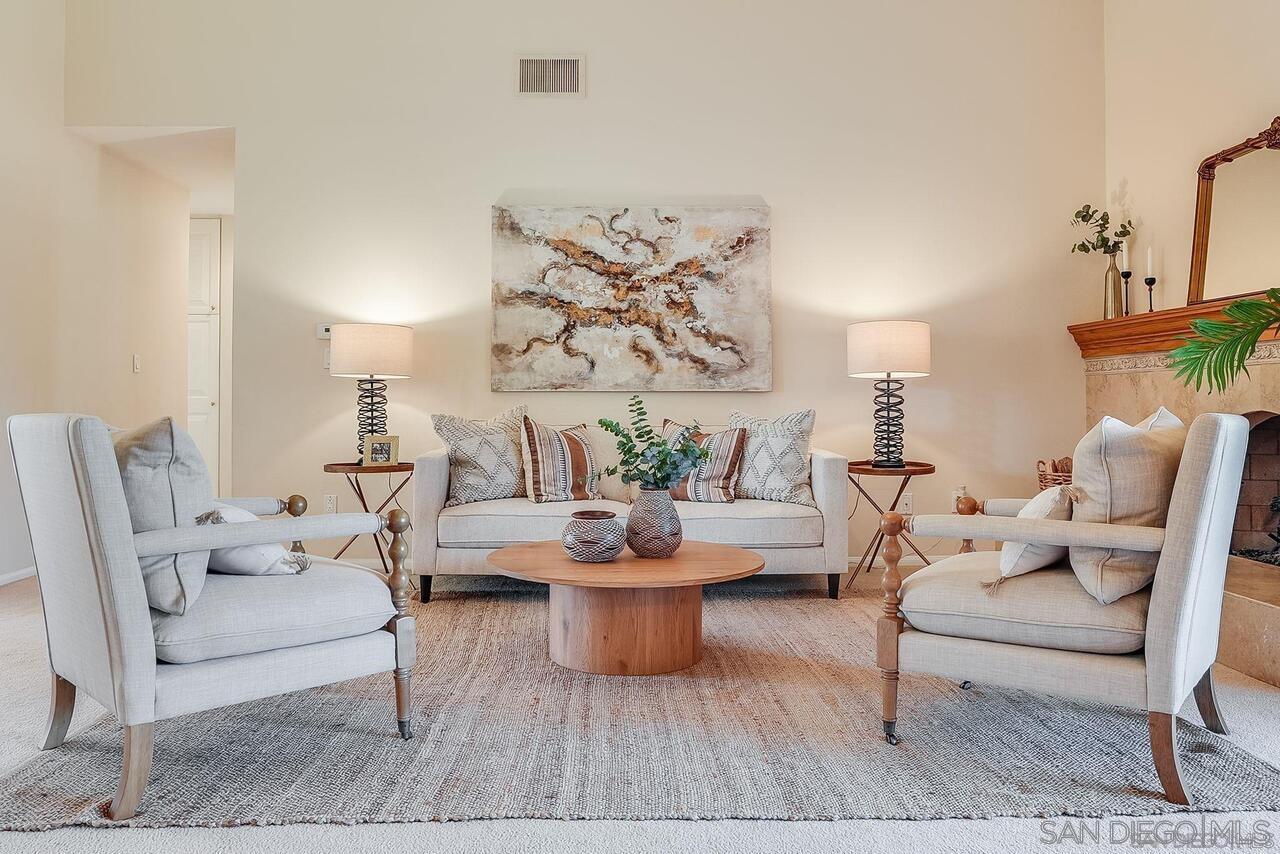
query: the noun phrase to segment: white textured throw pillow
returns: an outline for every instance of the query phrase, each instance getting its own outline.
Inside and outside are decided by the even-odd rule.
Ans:
[[[116,431],[111,434],[133,532],[195,526],[197,516],[209,510],[213,503],[211,482],[206,466],[191,436],[167,417],[137,428]],[[194,603],[203,588],[209,556],[208,551],[139,558],[145,589],[150,606],[166,613],[182,615]]]
[[[1001,549],[1000,571],[1001,578],[1009,578],[1059,563],[1068,556],[1068,549],[1062,546],[1028,543],[1004,542]],[[1040,520],[1069,520],[1073,517],[1070,487],[1056,486],[1042,491],[1028,502],[1017,514],[1017,518]]]
[[[1163,407],[1135,427],[1106,416],[1084,436],[1074,451],[1072,485],[1076,498],[1072,519],[1078,521],[1154,527],[1164,527],[1187,432],[1182,421]],[[1154,577],[1159,554],[1126,550],[1077,547],[1069,548],[1071,566],[1083,587],[1103,605],[1146,587]]]
[[[309,568],[310,560],[305,554],[291,553],[278,543],[230,547],[211,550],[207,569],[220,573],[251,576],[299,574]],[[201,515],[196,520],[198,525],[257,521],[258,517],[247,510],[215,502],[212,511]]]
[[[815,411],[811,409],[793,413],[774,419],[759,418],[734,410],[730,412],[728,427],[747,429],[746,445],[742,455],[735,491],[735,498],[770,500],[816,507],[810,482],[810,459],[811,437],[815,420]]]
[[[525,404],[520,404],[486,421],[479,421],[441,414],[432,415],[432,422],[436,433],[447,446],[450,464],[449,493],[445,506],[450,507],[480,501],[524,497],[526,492],[520,447],[521,422],[527,411]]]

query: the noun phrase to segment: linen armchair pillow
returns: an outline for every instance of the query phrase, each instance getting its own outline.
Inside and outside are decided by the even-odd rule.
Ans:
[[[746,429],[747,437],[735,490],[735,498],[757,499],[792,503],[816,507],[810,482],[810,460],[811,438],[816,412],[811,409],[793,413],[774,419],[757,418],[733,409],[730,414],[728,427]]]
[[[988,591],[992,592],[1005,579],[1057,564],[1068,556],[1068,547],[1029,543],[1003,542],[999,566],[1001,575],[995,582],[989,583]],[[1039,519],[1068,520],[1072,518],[1072,493],[1070,487],[1056,486],[1042,491],[1023,506],[1017,514],[1018,519]]]
[[[140,427],[112,432],[111,437],[134,533],[196,525],[196,518],[213,506],[211,481],[206,466],[191,436],[167,417]],[[181,615],[193,604],[203,589],[210,553],[203,551],[139,558],[144,585],[150,607],[166,613]]]
[[[1183,422],[1163,407],[1135,427],[1115,418],[1105,417],[1080,440],[1073,456],[1073,489],[1076,500],[1071,519],[1078,521],[1153,527],[1164,527],[1187,432]],[[1154,553],[1072,546],[1069,550],[1070,564],[1083,587],[1103,605],[1148,586],[1154,577],[1159,555]]]
[[[599,473],[585,424],[563,430],[559,430],[539,424],[526,415],[523,419],[521,437],[526,495],[534,502],[541,503],[577,500],[593,500],[599,498]]]
[[[300,574],[310,567],[310,560],[306,554],[289,552],[279,543],[272,543],[215,549],[210,552],[208,567],[210,571],[226,574],[254,576]],[[258,521],[258,517],[249,511],[215,501],[213,509],[197,517],[197,525]]]
[[[522,403],[486,421],[470,420],[450,415],[432,414],[432,422],[436,433],[447,446],[450,466],[449,491],[445,506],[451,507],[474,502],[526,496],[526,489],[521,459],[520,424],[528,408]]]
[[[732,503],[735,499],[735,488],[739,474],[739,469],[746,442],[747,431],[742,427],[708,434],[671,420],[663,420],[662,437],[671,442],[687,432],[694,443],[708,452],[708,456],[669,491],[673,500],[710,503]]]

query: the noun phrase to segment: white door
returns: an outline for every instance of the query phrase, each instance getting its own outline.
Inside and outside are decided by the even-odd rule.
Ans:
[[[188,294],[188,428],[208,467],[216,495],[218,491],[219,453],[219,363],[221,235],[220,219],[191,219]]]

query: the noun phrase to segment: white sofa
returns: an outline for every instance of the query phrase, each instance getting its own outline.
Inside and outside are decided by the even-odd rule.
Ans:
[[[730,544],[754,550],[765,558],[764,574],[827,574],[829,595],[838,599],[841,575],[847,571],[848,555],[847,503],[847,459],[831,452],[816,450],[811,452],[811,481],[817,508],[771,501],[739,499],[731,503],[676,502],[686,539]],[[493,550],[517,543],[559,539],[571,513],[585,509],[612,510],[624,524],[631,504],[614,500],[535,503],[524,497],[478,502],[445,508],[449,484],[449,463],[446,449],[438,449],[416,458],[414,476],[412,572],[419,576],[421,600],[429,602],[432,578],[437,575],[496,575],[485,559]]]

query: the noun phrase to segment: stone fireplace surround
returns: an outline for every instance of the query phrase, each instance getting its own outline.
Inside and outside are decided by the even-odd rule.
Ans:
[[[1190,317],[1212,315],[1213,306],[1178,309],[1070,327],[1084,356],[1087,425],[1093,425],[1105,414],[1135,424],[1163,405],[1188,423],[1204,412],[1226,412],[1247,416],[1253,429],[1240,506],[1247,509],[1248,526],[1243,509],[1238,511],[1232,547],[1269,546],[1271,542],[1264,532],[1273,529],[1277,518],[1267,507],[1280,488],[1280,340],[1263,340],[1248,363],[1249,374],[1223,393],[1213,394],[1185,386],[1169,367],[1167,351],[1178,345]],[[1280,568],[1235,556],[1229,559],[1219,649],[1219,662],[1274,685],[1280,684]],[[1159,334],[1140,332],[1144,321]],[[1116,353],[1127,345],[1143,352]]]

